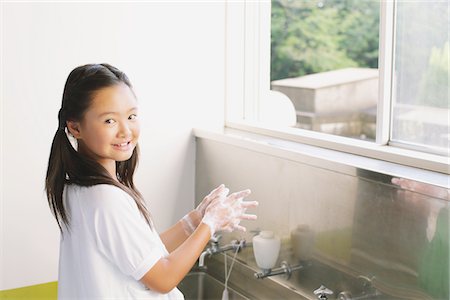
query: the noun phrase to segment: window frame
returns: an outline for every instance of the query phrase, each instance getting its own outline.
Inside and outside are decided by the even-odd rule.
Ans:
[[[392,120],[392,101],[394,62],[395,21],[396,1],[380,1],[379,58],[379,101],[377,105],[377,113],[376,136],[375,142],[371,142],[296,128],[272,126],[249,120],[259,117],[259,99],[266,93],[270,93],[270,59],[271,1],[245,1],[227,1],[226,10],[226,27],[225,88],[225,127],[247,131],[344,152],[443,173],[450,174],[450,158],[443,156],[408,148],[399,142],[390,144],[390,136]]]

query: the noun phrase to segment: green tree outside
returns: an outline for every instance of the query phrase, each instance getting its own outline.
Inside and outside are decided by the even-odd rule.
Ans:
[[[294,77],[348,67],[364,67],[377,68],[378,64],[379,8],[379,1],[343,0],[324,1],[300,0],[272,0],[271,60],[271,80]]]
[[[449,46],[449,42],[446,42],[442,48],[433,47],[430,55],[428,67],[422,76],[419,92],[419,104],[445,108],[450,108],[449,95],[449,55],[450,51]]]

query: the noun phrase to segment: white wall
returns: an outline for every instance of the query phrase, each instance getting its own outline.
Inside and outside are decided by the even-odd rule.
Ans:
[[[158,230],[165,229],[194,205],[195,143],[190,130],[197,125],[219,127],[223,124],[225,3],[168,2],[150,3],[2,3],[1,23],[2,27],[1,104],[1,167],[0,290],[57,280],[59,234],[56,223],[50,213],[44,191],[44,180],[51,141],[57,126],[57,117],[64,83],[70,71],[80,64],[107,62],[125,71],[133,83],[140,102],[142,126],[141,147],[141,159],[135,181],[149,203]]]

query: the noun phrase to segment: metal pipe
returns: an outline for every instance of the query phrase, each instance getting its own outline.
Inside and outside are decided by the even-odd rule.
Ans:
[[[263,269],[262,272],[254,273],[255,278],[260,279],[262,279],[266,277],[284,274],[286,274],[289,279],[293,271],[300,270],[310,265],[308,262],[299,264],[295,266],[291,267],[286,261],[282,261],[280,267],[273,269]]]

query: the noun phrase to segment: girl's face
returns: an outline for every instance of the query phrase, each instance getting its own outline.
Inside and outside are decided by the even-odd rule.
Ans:
[[[115,179],[116,169],[115,162],[128,160],[132,156],[133,151],[137,144],[140,132],[140,126],[138,118],[137,100],[129,87],[124,84],[119,84],[110,87],[104,88],[95,93],[91,104],[84,116],[81,122],[68,122],[69,129],[74,136],[78,141],[78,151],[98,161]],[[76,126],[75,135],[72,127]]]

